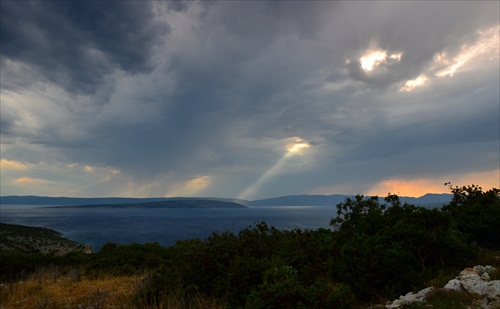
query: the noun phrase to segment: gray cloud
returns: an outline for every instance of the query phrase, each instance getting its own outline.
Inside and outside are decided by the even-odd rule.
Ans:
[[[83,2],[79,1],[61,2],[33,1],[6,1],[1,4],[2,33],[1,38],[3,58],[28,64],[35,70],[41,71],[44,77],[55,83],[65,86],[70,91],[92,92],[99,86],[104,76],[117,67],[132,73],[148,72],[152,69],[149,62],[150,51],[158,38],[169,30],[161,24],[154,21],[154,17],[147,3],[135,2]]]
[[[385,179],[435,178],[458,173],[476,173],[498,169],[498,60],[470,60],[467,68],[450,77],[439,78],[432,75],[436,54],[446,52],[449,59],[477,41],[481,32],[499,25],[498,3],[486,2],[200,2],[2,2],[2,82],[2,159],[36,165],[38,178],[43,178],[44,171],[71,184],[75,166],[86,166],[89,177],[93,173],[105,184],[91,185],[79,194],[124,194],[125,187],[139,195],[183,194],[237,196],[283,159],[282,168],[266,180],[254,197],[315,192],[321,188],[343,188],[352,193],[366,191]],[[383,49],[389,54],[402,53],[397,61],[389,58],[370,73],[362,69],[359,59],[369,49]],[[286,146],[298,137],[311,145],[303,155],[285,159]],[[428,77],[426,84],[410,92],[399,91],[405,82],[423,74]],[[197,187],[197,191],[175,191],[182,183]],[[20,187],[1,185],[13,192],[22,192]],[[78,177],[73,180],[75,188],[87,179]]]

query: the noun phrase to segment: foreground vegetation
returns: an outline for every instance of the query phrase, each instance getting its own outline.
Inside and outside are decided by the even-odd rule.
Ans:
[[[279,230],[262,222],[236,233],[229,232],[215,233],[205,240],[195,239],[178,241],[173,247],[163,247],[156,243],[122,245],[108,243],[96,254],[73,253],[63,257],[16,251],[0,251],[0,305],[6,308],[16,307],[37,308],[82,307],[105,308],[109,306],[125,308],[350,308],[363,307],[395,298],[401,294],[430,285],[441,287],[463,268],[479,264],[489,264],[500,268],[500,189],[483,190],[475,185],[461,187],[450,187],[454,196],[452,202],[440,208],[430,209],[401,203],[396,195],[388,195],[382,203],[376,197],[366,198],[360,195],[346,200],[337,206],[337,216],[330,221],[332,229],[302,230]],[[444,299],[467,304],[468,298],[444,292],[433,296],[436,303]]]

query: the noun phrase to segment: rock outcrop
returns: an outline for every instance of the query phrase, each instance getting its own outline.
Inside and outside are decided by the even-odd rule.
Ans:
[[[417,293],[410,292],[405,295],[400,296],[399,298],[395,300],[390,304],[386,305],[386,308],[399,308],[404,305],[407,304],[414,302],[424,302],[426,297],[433,289],[432,287],[429,287],[422,290]]]
[[[500,297],[500,280],[490,281],[490,275],[495,271],[494,267],[488,265],[486,266],[476,266],[473,268],[466,268],[458,275],[456,279],[450,280],[443,288],[454,290],[461,292],[465,291],[472,294],[476,294],[489,299]]]
[[[456,278],[449,281],[443,288],[443,289],[466,293],[473,295],[476,300],[474,308],[482,308],[486,309],[493,308],[498,308],[500,301],[500,280],[491,280],[490,276],[497,270],[490,265],[484,266],[479,265],[472,268],[467,268],[460,272]],[[389,303],[384,307],[389,308],[400,308],[406,304],[417,302],[425,302],[428,294],[435,289],[432,287],[428,287],[416,293],[411,292],[401,296],[392,302]]]

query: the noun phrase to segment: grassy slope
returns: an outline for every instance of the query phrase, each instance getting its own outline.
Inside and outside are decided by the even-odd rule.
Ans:
[[[66,307],[73,308],[85,307],[102,308],[107,308],[112,305],[119,308],[134,308],[131,304],[131,299],[135,292],[135,288],[141,278],[131,276],[112,276],[93,279],[88,279],[69,274],[63,275],[57,275],[53,271],[47,270],[38,273],[26,280],[13,283],[4,283],[0,289],[0,303],[3,308],[62,308]]]
[[[138,292],[148,279],[147,275],[129,275],[125,276],[103,275],[96,278],[82,276],[81,271],[73,268],[69,273],[60,274],[57,269],[45,269],[34,274],[25,280],[16,282],[4,283],[0,286],[0,308],[173,308],[194,308],[221,309],[227,307],[215,300],[207,298],[200,294],[195,295],[188,303],[182,296],[182,292],[173,293],[156,302],[149,302],[139,297]]]

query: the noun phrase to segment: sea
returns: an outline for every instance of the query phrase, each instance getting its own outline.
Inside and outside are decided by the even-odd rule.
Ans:
[[[214,231],[220,233],[228,231],[236,234],[244,228],[253,227],[260,222],[264,222],[279,229],[306,229],[329,228],[330,219],[336,216],[336,206],[255,206],[246,208],[216,209],[151,209],[129,208],[122,209],[114,208],[49,208],[45,205],[18,205],[0,204],[0,223],[15,224],[49,228],[63,233],[63,237],[91,246],[93,251],[97,252],[107,242],[122,244],[157,242],[163,246],[172,246],[179,240],[197,238],[206,240]]]

